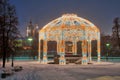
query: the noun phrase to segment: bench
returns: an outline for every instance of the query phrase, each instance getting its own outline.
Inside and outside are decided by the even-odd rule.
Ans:
[[[12,75],[14,72],[10,69],[5,69],[7,70],[3,70],[1,74],[1,78],[6,78],[8,76]]]
[[[12,71],[18,72],[19,71],[23,70],[22,66],[16,66],[14,67],[13,67]]]

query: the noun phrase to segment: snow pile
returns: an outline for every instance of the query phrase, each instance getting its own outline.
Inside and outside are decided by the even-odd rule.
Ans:
[[[120,76],[104,76],[100,77],[91,79],[86,79],[89,80],[120,80]]]

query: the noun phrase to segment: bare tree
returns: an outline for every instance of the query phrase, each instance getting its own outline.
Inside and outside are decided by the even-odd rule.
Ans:
[[[2,39],[1,49],[2,47],[2,52],[3,62],[3,66],[1,67],[5,67],[6,56],[9,54],[10,55],[9,51],[12,50],[13,50],[14,46],[13,48],[14,44],[13,43],[15,39],[16,39],[19,32],[17,27],[18,21],[16,14],[15,7],[14,6],[9,4],[8,0],[1,0],[0,3],[1,10],[0,8],[1,11],[0,16],[1,16],[0,18],[1,22],[0,27],[0,33],[1,31],[0,36],[1,34],[0,38]]]

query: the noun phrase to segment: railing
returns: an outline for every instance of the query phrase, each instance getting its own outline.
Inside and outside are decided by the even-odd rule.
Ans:
[[[120,62],[120,57],[101,57],[101,61],[105,61],[112,62]],[[93,58],[91,59],[96,61],[97,59],[97,57],[91,57]]]
[[[26,56],[22,56],[20,57],[14,57],[14,61],[15,60],[19,61],[17,60],[22,61],[27,61],[36,60],[37,61],[38,60],[36,55],[36,57],[30,57],[28,56],[24,57]],[[116,62],[120,62],[120,57],[101,57],[101,61]],[[48,60],[50,60],[54,58],[54,55],[48,55]],[[92,57],[93,62],[94,60],[97,61],[97,57]],[[11,58],[8,59],[11,60]],[[0,60],[2,60],[1,58]]]

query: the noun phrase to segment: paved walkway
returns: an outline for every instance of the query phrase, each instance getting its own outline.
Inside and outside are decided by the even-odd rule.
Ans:
[[[20,65],[23,66],[24,70],[20,71],[21,72],[16,72],[14,75],[10,76],[5,79],[2,80],[97,80],[97,79],[100,80],[101,79],[104,80],[103,78],[111,78],[111,79],[112,80],[120,80],[120,63],[106,63],[96,64],[84,65],[80,65],[70,64],[62,66],[60,65],[54,64],[50,64],[44,65],[37,62],[16,62],[15,66],[16,65]],[[99,76],[101,78],[99,79]],[[116,78],[112,79],[114,77]],[[8,65],[10,65],[9,63]],[[95,79],[93,79],[94,77]],[[1,80],[3,79],[0,79]]]

